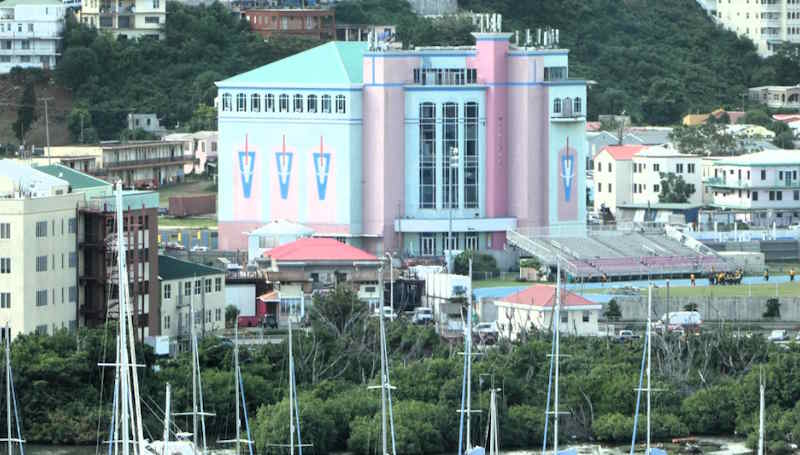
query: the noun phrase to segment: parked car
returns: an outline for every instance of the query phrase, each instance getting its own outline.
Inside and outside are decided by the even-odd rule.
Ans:
[[[397,319],[397,314],[393,312],[392,308],[388,306],[384,306],[383,309],[383,315],[384,319],[393,320]],[[373,316],[376,317],[380,316],[380,307],[376,307],[374,311]]]
[[[278,325],[277,320],[274,314],[266,314],[263,316],[262,323],[262,327],[266,329],[270,328],[273,329],[277,329]]]
[[[635,334],[633,330],[620,330],[617,336],[617,341],[622,342],[628,341],[640,338],[640,335]]]
[[[168,208],[164,207],[159,207],[157,211],[159,216],[164,215],[168,215]]]
[[[166,249],[183,250],[185,249],[183,245],[177,242],[171,241],[166,243],[165,247]]]
[[[425,307],[419,307],[414,310],[412,321],[415,324],[428,324],[433,322],[433,313],[431,308]]]
[[[206,246],[196,245],[191,248],[191,252],[206,252],[208,251],[208,247]]]
[[[498,338],[499,333],[495,322],[484,322],[476,325],[472,328],[473,336],[473,340],[487,344],[492,344],[496,342]]]
[[[787,331],[785,330],[779,329],[777,330],[772,330],[768,337],[768,341],[772,342],[785,341],[788,339]]]

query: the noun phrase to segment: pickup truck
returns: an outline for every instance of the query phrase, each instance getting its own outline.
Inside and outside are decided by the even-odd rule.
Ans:
[[[635,334],[632,330],[620,330],[616,339],[617,339],[618,342],[623,342],[638,339],[640,338],[640,335]]]

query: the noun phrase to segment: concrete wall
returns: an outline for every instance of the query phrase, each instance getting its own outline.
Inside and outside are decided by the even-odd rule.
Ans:
[[[674,298],[670,300],[669,311],[678,311],[688,304],[693,303],[697,305],[703,321],[762,321],[768,298],[764,297],[745,297],[715,298]],[[622,312],[622,320],[644,321],[647,317],[647,301],[645,296],[616,296],[615,298]],[[800,322],[800,292],[795,296],[779,296],[781,316],[780,321],[785,322]],[[653,319],[660,318],[667,310],[667,302],[663,299],[653,300]]]

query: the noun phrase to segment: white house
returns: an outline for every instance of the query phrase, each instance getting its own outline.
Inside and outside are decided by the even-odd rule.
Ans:
[[[595,157],[593,177],[595,186],[594,191],[594,211],[598,214],[603,206],[607,208],[614,214],[618,205],[632,202],[632,162],[633,156],[644,149],[644,145],[617,145],[604,147]]]
[[[658,146],[652,146],[642,150],[635,154],[632,159],[632,200],[634,204],[658,204],[662,183],[662,174],[671,173],[681,178],[695,190],[686,202],[692,205],[702,204],[702,157],[681,153],[670,144]]]
[[[60,51],[60,43],[64,26],[64,18],[67,7],[60,0],[6,0],[0,3],[0,74],[8,73],[13,67],[52,69],[56,66],[57,57]]]
[[[800,221],[800,151],[792,150],[775,149],[715,161],[704,183],[712,197],[712,205],[717,208],[728,209],[740,213],[739,219],[758,226],[789,225]]]
[[[552,285],[541,284],[532,286],[519,292],[495,301],[497,312],[497,326],[501,337],[505,337],[513,340],[518,338],[524,332],[534,330],[548,330],[552,328],[556,287]],[[593,336],[598,334],[598,321],[602,306],[592,302],[572,292],[563,291],[560,312],[560,324],[559,328],[561,333],[579,336]]]

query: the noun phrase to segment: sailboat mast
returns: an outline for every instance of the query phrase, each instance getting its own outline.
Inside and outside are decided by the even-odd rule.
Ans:
[[[467,370],[466,373],[467,377],[466,392],[466,443],[468,453],[471,446],[471,366],[472,360],[471,356],[472,342],[472,258],[469,259],[468,278],[469,286],[467,298],[468,309],[467,310],[467,329],[465,333],[466,341]]]
[[[558,434],[559,412],[559,381],[560,325],[561,288],[561,284],[560,259],[557,263],[556,298],[554,319],[555,341],[554,363],[555,365],[554,379],[555,391],[554,402],[553,453],[558,455]]]
[[[379,327],[381,332],[380,341],[381,384],[381,419],[382,441],[382,455],[387,455],[387,418],[386,407],[387,395],[386,360],[384,356],[384,341],[383,337],[384,325],[384,293],[383,270],[382,264],[378,270],[378,275],[380,298],[379,303],[380,307],[379,312]]]
[[[765,401],[765,388],[763,380],[763,376],[764,375],[760,374],[760,403],[759,426],[758,455],[764,455],[765,453],[764,443],[765,435],[764,421]]]
[[[235,422],[236,426],[236,431],[235,435],[236,441],[235,443],[236,447],[236,455],[240,455],[240,430],[241,426],[240,417],[240,408],[239,379],[240,375],[239,368],[239,358],[238,335],[238,316],[236,316],[234,324],[234,374],[235,404],[236,418]]]
[[[8,325],[6,325],[5,355],[6,359],[6,385],[7,421],[8,455],[13,455],[12,451],[11,414],[11,376],[10,369],[11,365],[10,360],[10,332],[8,329]]]
[[[647,427],[646,442],[646,455],[649,455],[651,446],[651,331],[652,293],[652,283],[648,288],[648,298],[647,321],[646,335],[647,353],[646,378],[647,383],[646,387],[647,399]]]
[[[162,438],[163,442],[162,448],[161,455],[166,455],[166,452],[169,439],[170,412],[171,402],[171,388],[169,383],[167,383],[166,386],[165,402],[164,423],[163,434]]]
[[[288,336],[289,372],[289,426],[290,432],[289,451],[289,455],[294,455],[294,434],[295,430],[294,423],[294,399],[293,366],[292,336],[291,317],[291,313],[290,311],[288,321]]]
[[[498,426],[497,417],[496,394],[497,389],[492,386],[490,398],[491,399],[490,408],[490,431],[491,433],[490,438],[489,455],[499,455],[498,438]]]
[[[194,301],[194,293],[191,294],[190,301],[190,313],[189,317],[191,344],[192,366],[192,419],[193,431],[192,435],[195,448],[199,447],[198,432],[199,434],[198,423],[197,383],[197,371],[195,358],[197,348],[195,334],[195,313],[193,301]]]
[[[120,381],[120,418],[122,446],[122,455],[130,455],[130,449],[129,404],[130,400],[128,380],[131,372],[128,359],[127,328],[127,299],[126,294],[127,286],[125,252],[125,247],[123,243],[123,221],[121,213],[122,209],[122,199],[121,182],[116,183],[116,218],[118,285],[119,336],[118,355],[118,361],[121,370]]]

